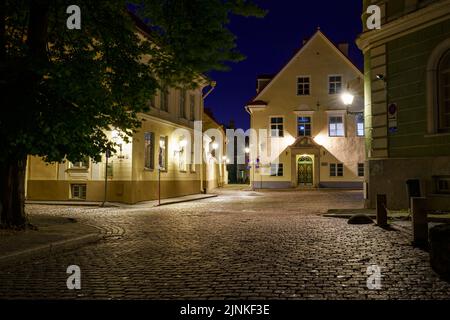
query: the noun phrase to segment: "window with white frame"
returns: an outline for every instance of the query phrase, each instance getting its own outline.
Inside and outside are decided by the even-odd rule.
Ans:
[[[154,170],[155,160],[154,162],[155,157],[154,150],[154,140],[155,140],[154,136],[155,136],[153,132],[146,132],[144,135],[144,165],[145,169],[150,170]]]
[[[283,117],[271,117],[271,137],[284,137],[284,124]]]
[[[329,77],[329,94],[338,94],[342,92],[342,76],[340,75],[332,75],[330,76]]]
[[[87,185],[85,184],[71,184],[71,198],[73,199],[82,200],[86,200],[87,194]]]
[[[309,116],[300,116],[297,121],[298,123],[298,136],[301,137],[311,137],[312,125],[311,117]]]
[[[166,136],[161,136],[159,140],[159,152],[158,159],[159,169],[162,171],[167,171],[168,155],[168,137]]]
[[[332,137],[344,137],[345,135],[344,116],[342,115],[329,115],[329,136]]]
[[[271,176],[276,177],[280,177],[284,176],[283,164],[281,163],[277,163],[279,164],[271,164],[271,170],[270,172]]]
[[[364,163],[358,163],[358,177],[364,177],[365,166]]]
[[[331,163],[330,166],[330,177],[343,177],[344,170],[343,165],[342,163],[337,163],[339,164],[333,163]]]
[[[365,135],[364,118],[364,114],[362,113],[358,114],[357,114],[355,118],[356,122],[356,135],[360,137],[364,136]]]
[[[306,96],[310,95],[310,88],[311,90],[310,83],[310,77],[308,76],[302,76],[297,78],[297,95],[302,96]]]

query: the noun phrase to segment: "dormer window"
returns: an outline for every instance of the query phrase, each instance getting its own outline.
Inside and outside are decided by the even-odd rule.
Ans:
[[[310,77],[308,76],[302,76],[297,78],[297,95],[300,96],[306,96],[310,95]]]
[[[342,76],[340,75],[332,75],[330,76],[329,77],[329,94],[340,94],[342,91]]]

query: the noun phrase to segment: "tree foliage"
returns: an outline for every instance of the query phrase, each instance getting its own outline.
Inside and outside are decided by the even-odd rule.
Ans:
[[[161,80],[166,84],[194,84],[200,74],[213,70],[224,70],[226,62],[242,60],[242,56],[237,52],[234,35],[227,28],[230,15],[261,16],[265,13],[251,2],[246,0],[141,0],[137,6],[120,0],[77,0],[76,4],[81,8],[81,30],[70,30],[65,26],[69,15],[65,12],[74,1],[60,0],[0,0],[0,149],[0,203],[1,223],[9,225],[23,225],[26,221],[24,210],[24,185],[27,155],[41,156],[48,162],[78,161],[88,156],[99,162],[102,153],[115,148],[104,133],[115,127],[125,134],[125,140],[140,126],[139,113],[146,111],[150,100],[160,86]],[[136,25],[142,25],[148,37],[144,38],[137,32]]]
[[[68,30],[66,26],[66,9],[74,1],[52,0],[6,0],[6,58],[1,63],[1,83],[5,93],[2,103],[0,122],[0,138],[3,152],[0,159],[22,158],[27,155],[39,155],[50,161],[60,161],[66,158],[75,162],[86,155],[99,160],[99,155],[112,146],[105,135],[105,130],[116,127],[129,134],[139,125],[138,113],[146,110],[149,100],[158,88],[160,79],[170,83],[193,83],[196,75],[212,70],[225,70],[225,62],[242,60],[242,56],[236,51],[235,36],[226,28],[231,14],[261,16],[264,12],[248,1],[240,0],[158,0],[140,1],[138,6],[115,0],[102,1],[92,0],[77,0],[82,13],[82,30]],[[130,11],[145,22],[152,42],[142,40],[136,33],[136,22]],[[42,10],[33,12],[33,2],[40,4]],[[38,52],[41,42],[45,43],[45,52]],[[34,30],[36,34],[32,44],[30,34]],[[42,31],[32,29],[37,22]],[[151,57],[150,61],[142,57]]]

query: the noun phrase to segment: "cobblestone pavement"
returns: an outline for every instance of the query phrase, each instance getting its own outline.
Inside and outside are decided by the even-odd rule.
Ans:
[[[346,220],[321,217],[319,214],[330,208],[357,208],[362,206],[361,194],[355,191],[259,192],[223,191],[218,198],[151,209],[83,208],[44,206],[28,206],[30,214],[52,214],[74,218],[100,228],[106,237],[101,242],[47,258],[0,267],[0,298],[114,299],[450,299],[450,284],[441,281],[430,268],[428,253],[410,247],[410,236],[402,231],[387,231],[371,225],[359,226],[348,225]],[[82,291],[69,291],[66,286],[68,265],[80,265]],[[382,271],[381,290],[368,290],[367,285],[367,268],[374,264],[379,265]]]

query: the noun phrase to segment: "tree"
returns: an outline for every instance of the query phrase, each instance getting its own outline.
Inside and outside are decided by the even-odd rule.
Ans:
[[[1,224],[9,226],[25,226],[27,222],[24,207],[24,190],[27,155],[42,156],[47,162],[78,161],[87,156],[99,162],[103,153],[115,147],[107,138],[104,132],[114,127],[124,132],[126,140],[140,125],[138,114],[147,110],[148,102],[159,87],[160,80],[166,83],[193,83],[199,74],[212,70],[225,70],[227,62],[237,62],[243,58],[236,49],[235,37],[227,28],[230,15],[263,16],[265,12],[248,0],[141,0],[137,6],[118,0],[99,1],[95,0],[78,0],[77,4],[81,9],[81,30],[69,30],[66,26],[66,21],[69,16],[66,11],[73,1],[57,0],[0,0],[0,94],[1,98],[0,123],[0,180]],[[151,38],[145,41],[136,33],[136,24],[143,24]]]

